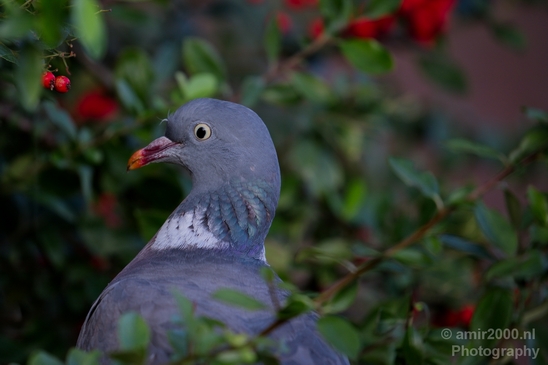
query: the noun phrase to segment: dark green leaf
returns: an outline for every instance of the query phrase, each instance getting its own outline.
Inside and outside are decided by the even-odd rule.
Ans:
[[[42,88],[41,81],[43,66],[42,52],[31,46],[26,46],[21,52],[19,56],[19,62],[15,74],[16,83],[19,93],[19,98],[24,108],[30,111],[34,110],[37,106],[39,101]]]
[[[99,365],[99,361],[102,353],[98,350],[94,350],[90,352],[86,352],[77,348],[73,348],[68,351],[66,362],[66,365]]]
[[[262,93],[266,86],[263,78],[259,76],[247,76],[244,80],[242,84],[241,97],[240,102],[244,105],[248,107],[253,107],[257,103],[260,98]]]
[[[82,44],[84,48],[91,57],[95,59],[100,59],[105,53],[107,44],[106,29],[100,5],[97,0],[75,0],[71,2],[72,8],[72,21],[74,25],[76,36]]]
[[[521,51],[526,48],[526,42],[524,34],[518,30],[515,26],[509,24],[499,23],[491,24],[491,28],[494,35],[500,42],[511,48],[515,50]]]
[[[483,145],[470,141],[463,139],[453,139],[447,142],[448,148],[455,152],[468,153],[474,154],[478,156],[497,159],[505,163],[506,159],[505,156],[490,147]]]
[[[138,114],[144,112],[144,106],[142,102],[126,80],[121,79],[117,79],[115,84],[118,97],[126,108]]]
[[[278,59],[281,47],[281,34],[276,17],[272,17],[268,24],[266,28],[266,32],[264,38],[264,42],[266,50],[268,61],[271,64],[275,63]]]
[[[144,319],[138,314],[134,312],[129,312],[123,314],[120,318],[118,324],[118,338],[121,350],[135,350],[146,349],[150,340],[150,330]]]
[[[59,107],[51,101],[45,101],[43,104],[46,112],[50,120],[69,137],[74,140],[76,139],[77,133],[75,125],[67,111]]]
[[[40,8],[40,15],[37,19],[38,23],[37,26],[39,30],[41,40],[50,48],[54,48],[58,46],[64,37],[62,30],[62,27],[65,22],[64,18],[65,14],[63,10],[67,7],[66,0],[42,0],[37,4]]]
[[[413,186],[419,189],[425,196],[433,198],[439,198],[439,189],[437,179],[429,172],[421,172],[415,169],[412,162],[408,160],[399,158],[390,158],[389,161],[390,165],[396,174],[406,185]]]
[[[353,8],[351,0],[320,0],[320,10],[326,23],[326,32],[333,34],[340,30],[347,25],[349,19],[352,13],[352,8]]]
[[[512,227],[500,213],[489,209],[485,205],[480,202],[475,206],[474,213],[477,221],[482,231],[487,239],[507,254],[511,256],[515,255],[517,248],[517,237],[516,233]]]
[[[540,125],[528,131],[522,139],[519,146],[510,153],[510,160],[515,163],[526,157],[531,154],[544,150],[548,148],[548,125]]]
[[[496,263],[490,267],[486,274],[486,279],[489,280],[496,278],[513,277],[519,279],[529,279],[539,275],[546,269],[546,264],[541,253],[535,250],[529,252],[523,256],[506,259]]]
[[[267,87],[264,91],[262,95],[264,100],[270,103],[279,105],[283,106],[290,105],[294,104],[301,100],[300,94],[296,91],[292,85],[284,84],[275,84]]]
[[[121,94],[122,100],[125,101],[135,109],[140,108],[136,105],[150,103],[151,87],[154,81],[154,71],[149,57],[145,51],[138,48],[132,47],[125,49],[120,53],[116,62],[115,72],[117,85],[124,81],[131,90],[133,96],[129,96],[129,91],[127,96]],[[139,102],[133,100],[137,95],[139,99]]]
[[[407,364],[413,364],[419,365],[423,363],[423,348],[422,339],[413,326],[409,326],[406,330],[402,345],[403,356],[405,359]]]
[[[170,330],[167,334],[168,340],[171,346],[175,352],[175,356],[183,358],[188,355],[189,345],[189,335],[187,331],[182,329],[176,329],[174,330]]]
[[[252,348],[248,347],[232,350],[227,350],[220,353],[216,356],[217,360],[224,364],[252,364],[256,363],[257,357],[256,353]]]
[[[220,288],[211,296],[215,299],[234,306],[243,308],[249,310],[261,310],[266,308],[265,304],[246,294],[239,291],[227,288]]]
[[[310,74],[296,72],[293,73],[291,81],[296,90],[297,90],[307,99],[314,102],[321,103],[325,103],[329,97],[329,89],[327,85],[321,79]]]
[[[545,194],[542,193],[536,189],[532,186],[529,186],[527,192],[528,199],[534,218],[541,224],[548,227],[548,200]]]
[[[395,13],[399,8],[401,4],[402,0],[371,0],[366,3],[365,14],[368,19],[374,19],[378,18]]]
[[[373,39],[361,40],[363,39],[353,39],[349,40],[344,40],[339,43],[343,54],[348,61],[356,68],[366,73],[375,74],[385,73],[392,70],[394,63],[391,54],[377,41]]]
[[[526,116],[530,119],[539,122],[544,123],[548,123],[548,113],[545,111],[537,108],[527,107],[523,107],[523,111]]]
[[[505,201],[506,205],[506,209],[510,218],[510,220],[514,229],[519,230],[521,225],[522,217],[522,212],[520,203],[516,196],[508,189],[505,189],[504,192]]]
[[[226,77],[226,70],[221,58],[211,44],[197,37],[187,37],[183,44],[183,59],[186,67],[191,74],[204,73],[212,73],[219,81],[223,82]]]
[[[277,314],[277,318],[281,320],[285,320],[293,318],[299,315],[310,311],[313,309],[314,305],[310,298],[301,294],[293,293],[287,299],[284,307],[279,310]]]
[[[318,196],[325,193],[333,193],[342,183],[342,172],[337,160],[332,155],[329,151],[323,148],[318,144],[314,142],[302,139],[298,145],[297,143],[289,153],[291,164],[294,169],[306,183],[307,187],[314,195]]]
[[[460,94],[464,94],[467,90],[467,85],[466,78],[461,69],[455,64],[444,56],[430,55],[432,56],[422,57],[419,60],[419,65],[424,74],[432,81],[441,87],[448,91]]]
[[[38,351],[38,352],[33,353],[29,358],[27,365],[64,365],[62,361],[61,361],[55,357],[47,353],[42,351]]]
[[[466,240],[462,238],[449,235],[441,235],[440,238],[444,245],[448,247],[465,253],[470,254],[483,259],[493,259],[492,255],[482,246]]]
[[[483,330],[488,329],[506,329],[511,322],[513,309],[512,300],[512,292],[508,289],[494,287],[488,289],[479,301],[474,312],[473,317],[471,321],[470,328],[475,329],[479,328]],[[493,344],[498,340],[484,339],[482,343],[486,345],[491,345]]]
[[[359,334],[355,327],[345,319],[336,316],[328,315],[319,319],[317,323],[317,328],[320,333],[333,347],[349,357],[351,359],[356,359],[359,353],[361,347]]]
[[[0,43],[0,58],[12,63],[17,63],[17,58],[15,54],[11,49],[4,45],[5,44]]]
[[[23,6],[16,2],[10,2],[4,1],[2,4],[2,22],[0,22],[0,39],[5,40],[13,40],[23,38],[29,34],[33,25],[33,16],[28,12],[23,9]]]

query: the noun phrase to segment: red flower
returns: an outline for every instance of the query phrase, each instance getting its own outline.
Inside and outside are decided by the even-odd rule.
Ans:
[[[315,39],[319,37],[323,34],[324,30],[324,26],[323,19],[321,18],[315,18],[311,23],[308,30],[309,34],[312,39]]]
[[[344,36],[362,38],[366,39],[369,38],[377,38],[387,33],[391,29],[395,22],[395,18],[392,16],[388,16],[373,20],[365,18],[359,18],[351,22],[343,33]]]
[[[77,103],[76,110],[77,117],[84,119],[90,119],[102,121],[108,119],[114,115],[118,109],[118,105],[116,100],[102,93],[101,91],[95,90],[96,91],[91,91],[83,95]]]
[[[461,308],[459,312],[460,318],[460,322],[462,326],[468,328],[469,326],[475,310],[475,306],[473,305],[467,305],[462,308]]]
[[[295,10],[300,10],[304,8],[314,6],[317,4],[317,0],[285,0],[285,3],[290,9]]]
[[[111,193],[104,193],[99,196],[98,200],[93,207],[93,211],[99,216],[104,219],[106,225],[111,228],[115,228],[119,227],[122,223],[121,219],[116,211],[117,199],[115,195]]]
[[[412,37],[417,41],[426,45],[432,44],[437,36],[443,33],[446,29],[450,12],[456,0],[404,0],[400,11],[403,17],[407,19],[409,31]]]
[[[291,17],[287,14],[283,12],[278,12],[276,15],[276,20],[278,27],[280,30],[282,34],[287,34],[290,30],[292,27],[292,22]]]

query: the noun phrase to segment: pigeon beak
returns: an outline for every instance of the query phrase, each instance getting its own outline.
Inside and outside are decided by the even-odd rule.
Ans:
[[[165,137],[160,137],[151,142],[148,146],[137,151],[131,156],[128,162],[127,170],[133,170],[144,166],[150,163],[155,162],[163,158],[168,156],[167,151],[172,147],[180,144],[172,141]]]

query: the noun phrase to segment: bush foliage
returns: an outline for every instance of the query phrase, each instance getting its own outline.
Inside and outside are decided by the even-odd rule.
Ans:
[[[242,103],[256,110],[269,127],[278,151],[283,181],[278,212],[266,242],[267,258],[292,294],[278,308],[277,321],[255,337],[233,332],[223,324],[193,315],[191,303],[177,292],[181,328],[170,333],[176,364],[205,363],[209,364],[276,363],[267,335],[278,325],[311,309],[319,312],[318,331],[356,364],[447,364],[518,363],[514,356],[464,356],[454,349],[539,348],[536,364],[548,363],[547,299],[548,195],[537,182],[547,178],[548,116],[543,110],[523,107],[529,121],[519,137],[494,131],[488,135],[464,127],[442,111],[425,106],[412,97],[395,93],[379,76],[395,67],[390,47],[406,47],[417,55],[417,65],[429,79],[448,92],[466,93],[466,77],[447,53],[444,33],[449,17],[484,23],[498,40],[517,50],[525,46],[523,37],[516,28],[495,19],[490,1],[360,1],[340,0],[265,2],[258,1],[168,2],[98,2],[94,0],[2,1],[1,5],[0,44],[1,202],[0,289],[1,307],[0,363],[59,364],[96,364],[100,355],[72,349],[85,314],[104,287],[147,242],[190,189],[188,176],[170,166],[155,165],[126,175],[126,162],[131,153],[163,133],[162,118],[185,102],[198,97],[215,97]],[[127,313],[119,323],[120,352],[110,355],[120,363],[143,363],[150,330],[136,313]],[[42,87],[41,76],[45,70],[71,77],[72,90],[62,95]],[[264,305],[238,292],[220,290],[214,298],[252,311]],[[499,330],[497,338],[457,338],[457,330]],[[479,183],[470,171],[481,171],[492,175]],[[482,201],[489,191],[496,203]]]

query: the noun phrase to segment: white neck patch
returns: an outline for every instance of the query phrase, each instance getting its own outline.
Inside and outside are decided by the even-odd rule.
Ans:
[[[198,210],[176,213],[169,217],[164,223],[151,242],[150,248],[156,250],[179,249],[191,249],[195,248],[204,249],[221,249],[229,247],[231,243],[217,239],[202,223],[202,219],[205,214],[205,208]],[[266,262],[265,251],[263,246],[259,259]]]

